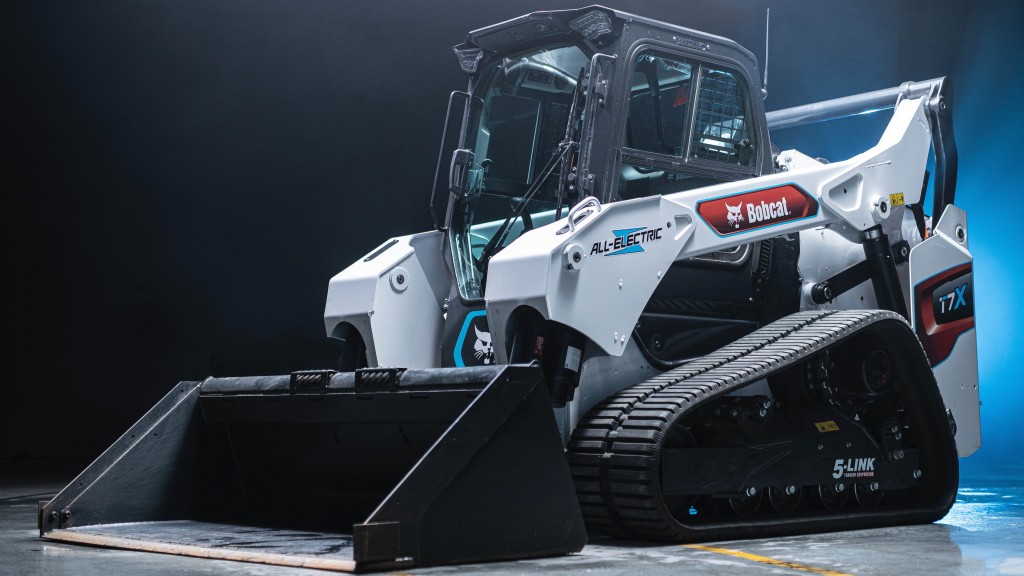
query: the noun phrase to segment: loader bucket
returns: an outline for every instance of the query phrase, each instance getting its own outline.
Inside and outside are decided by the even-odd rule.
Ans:
[[[565,554],[581,550],[587,539],[541,370],[533,366],[422,370],[374,369],[338,374],[319,372],[270,377],[218,378],[179,384],[111,447],[52,500],[40,504],[39,527],[43,538],[102,546],[345,571],[377,570]]]

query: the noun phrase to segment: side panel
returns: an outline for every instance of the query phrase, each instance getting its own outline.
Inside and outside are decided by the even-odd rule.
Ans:
[[[865,256],[862,244],[856,243],[832,228],[820,227],[799,232],[800,243],[799,272],[803,282],[801,310],[819,309],[824,310],[873,309],[878,307],[871,281],[865,281],[852,289],[836,296],[834,300],[820,305],[813,302],[810,296],[811,287],[818,283],[826,280],[841,271],[863,261]]]
[[[801,309],[839,310],[870,309],[878,308],[872,282],[868,280],[838,295],[831,301],[821,304],[815,303],[811,297],[811,290],[815,284],[829,279],[844,270],[865,261],[864,245],[852,240],[829,226],[800,231],[800,248],[799,273],[803,280]],[[906,206],[892,207],[890,217],[882,223],[883,230],[892,246],[904,241],[911,248],[922,242],[913,214]],[[896,258],[895,265],[907,309],[913,309],[910,299],[911,288],[909,274],[909,259]]]
[[[966,212],[951,204],[943,214],[933,235],[910,252],[910,265],[913,326],[926,351],[947,409],[952,413],[956,426],[955,440],[960,456],[968,456],[979,448],[981,443],[977,348],[974,309],[973,259],[969,251]]]
[[[428,368],[438,366],[443,322],[443,300],[450,288],[442,257],[441,243],[443,236],[440,232],[428,232],[390,240],[331,279],[324,314],[326,331],[329,335],[338,323],[347,322],[356,327],[365,341],[369,366],[399,366],[409,368]]]

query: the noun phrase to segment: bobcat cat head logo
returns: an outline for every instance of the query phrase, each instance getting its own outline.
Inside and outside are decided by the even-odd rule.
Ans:
[[[474,325],[474,330],[476,334],[476,341],[474,345],[474,355],[477,359],[481,359],[485,365],[493,363],[493,348],[491,336],[489,332],[482,332]]]
[[[734,207],[725,203],[727,210],[727,220],[729,224],[738,229],[740,226],[740,222],[744,221],[744,217],[741,213],[742,203],[737,205]]]

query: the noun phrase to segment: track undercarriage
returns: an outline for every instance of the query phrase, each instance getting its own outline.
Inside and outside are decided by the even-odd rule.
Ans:
[[[702,358],[616,394],[594,408],[579,425],[569,446],[569,458],[581,507],[590,528],[617,536],[673,541],[762,536],[933,521],[942,517],[954,502],[959,466],[950,428],[921,347],[903,319],[889,312],[802,313],[787,317]]]

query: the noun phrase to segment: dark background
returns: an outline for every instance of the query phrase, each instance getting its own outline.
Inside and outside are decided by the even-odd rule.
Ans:
[[[0,472],[75,472],[89,462],[178,381],[216,375],[283,373],[323,363],[321,317],[328,279],[387,238],[431,228],[427,208],[447,94],[466,85],[451,49],[468,31],[534,10],[579,7],[582,3],[561,1],[505,2],[498,6],[469,1],[181,0],[115,1],[4,2],[0,8],[0,191],[2,195],[4,335],[0,382]],[[1022,281],[1019,233],[1024,204],[1020,187],[1024,19],[1016,2],[793,0],[609,1],[612,7],[734,38],[763,60],[765,7],[772,9],[768,110],[951,74],[957,91],[954,112],[961,162],[958,204],[969,210],[976,275],[986,448],[970,462],[995,465],[1022,451],[1016,357],[1022,351],[1016,326],[1023,323],[1017,285]],[[844,160],[876,142],[887,118],[883,114],[772,135],[778,146]]]

